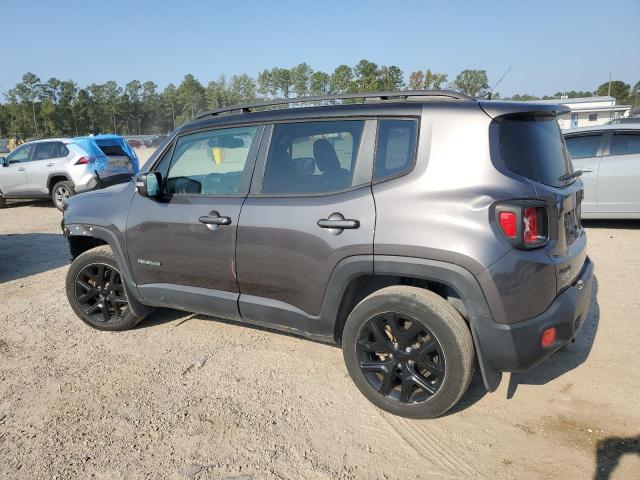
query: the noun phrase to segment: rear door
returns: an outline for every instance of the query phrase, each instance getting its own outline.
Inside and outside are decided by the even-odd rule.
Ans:
[[[34,144],[34,148],[31,160],[28,166],[27,176],[30,190],[35,192],[44,193],[48,193],[47,185],[49,176],[57,171],[70,153],[64,144],[59,141],[52,141],[50,142],[39,142]]]
[[[601,131],[567,136],[565,140],[569,152],[575,169],[584,171],[581,177],[584,187],[584,199],[582,203],[582,212],[587,214],[598,212],[598,186],[597,182],[600,165],[604,149],[603,134]]]
[[[241,207],[247,194],[263,127],[250,126],[209,130],[179,136],[154,169],[162,174],[164,181],[164,196],[159,201],[135,194],[128,217],[126,236],[130,267],[135,281],[144,300],[151,304],[169,306],[226,318],[239,318],[237,302],[238,286],[236,279],[236,235]]]
[[[640,131],[630,131],[611,132],[610,141],[601,162],[598,177],[598,200],[600,212],[605,213],[640,214]]]
[[[342,119],[335,120],[275,124],[269,142],[263,142],[250,193],[242,209],[238,231],[237,248],[237,269],[240,292],[239,306],[243,319],[255,323],[265,323],[291,329],[302,329],[313,334],[329,334],[330,323],[319,321],[323,298],[332,273],[341,260],[354,255],[373,255],[375,208],[370,185],[376,120]]]

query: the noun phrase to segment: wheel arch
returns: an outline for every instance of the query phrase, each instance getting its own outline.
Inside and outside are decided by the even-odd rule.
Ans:
[[[92,225],[76,224],[63,225],[63,231],[68,242],[72,258],[74,259],[83,252],[95,247],[103,245],[108,245],[112,250],[120,271],[131,310],[137,315],[144,316],[150,313],[152,309],[141,302],[139,293],[132,277],[125,254],[117,237],[112,231],[104,227]]]
[[[61,181],[65,181],[69,182],[74,186],[75,186],[72,181],[67,174],[60,172],[56,172],[54,173],[50,173],[47,179],[47,189],[51,195],[52,191],[55,184]]]
[[[500,383],[502,373],[493,371],[483,359],[482,349],[474,327],[479,320],[492,319],[489,307],[479,284],[473,274],[461,266],[445,262],[412,257],[390,256],[367,256],[349,257],[336,266],[332,275],[323,300],[322,317],[330,318],[333,337],[335,342],[340,344],[343,330],[349,313],[357,303],[370,294],[382,288],[393,285],[409,285],[418,286],[434,292],[448,300],[461,314],[468,324],[472,335],[485,386],[490,391],[494,391]]]

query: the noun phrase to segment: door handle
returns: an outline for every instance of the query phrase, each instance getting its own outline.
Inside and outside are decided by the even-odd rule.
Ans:
[[[20,167],[16,170],[20,172],[25,171],[25,167]]]
[[[209,225],[231,225],[231,218],[227,216],[220,216],[219,212],[213,211],[208,215],[199,217],[199,221],[204,224]]]
[[[339,213],[333,213],[327,218],[318,220],[317,225],[322,228],[341,230],[344,229],[354,229],[359,228],[360,224],[359,220],[351,219],[345,219],[343,215]]]
[[[54,163],[52,162],[48,163],[45,165],[48,167],[54,166]]]

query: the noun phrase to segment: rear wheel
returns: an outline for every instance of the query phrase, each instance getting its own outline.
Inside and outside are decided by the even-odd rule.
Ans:
[[[431,418],[439,416],[456,404],[469,385],[473,371],[474,354],[473,343],[469,329],[460,314],[446,301],[432,292],[420,288],[404,286],[392,286],[375,292],[358,304],[348,318],[343,335],[343,353],[347,368],[356,385],[369,400],[379,407],[393,414],[413,418]]]
[[[60,181],[53,186],[51,193],[51,197],[54,204],[58,209],[62,211],[65,203],[71,196],[76,195],[72,183],[67,181]]]
[[[66,291],[68,300],[75,313],[83,321],[94,328],[102,330],[125,330],[133,327],[143,319],[131,311],[125,291],[121,274],[110,247],[106,246],[101,246],[84,252],[75,259],[68,271],[66,281]]]
[[[6,205],[6,198],[0,191],[0,209],[5,207]]]

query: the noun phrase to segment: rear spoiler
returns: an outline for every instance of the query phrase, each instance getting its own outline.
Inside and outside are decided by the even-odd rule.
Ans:
[[[547,115],[558,116],[571,111],[566,105],[555,103],[518,102],[502,101],[481,101],[478,102],[483,111],[492,118],[496,119],[503,116],[523,114],[530,115]]]

